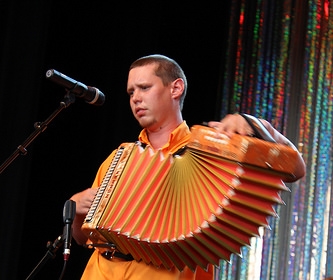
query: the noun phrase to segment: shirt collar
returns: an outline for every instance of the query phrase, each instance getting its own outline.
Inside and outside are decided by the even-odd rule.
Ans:
[[[171,150],[174,146],[179,144],[185,141],[183,140],[188,138],[187,137],[190,133],[190,131],[186,123],[186,121],[184,121],[179,125],[177,127],[174,131],[170,134],[168,142],[159,150],[162,150],[163,152]],[[148,137],[146,128],[144,128],[140,133],[138,138],[140,142],[146,144],[151,147]]]

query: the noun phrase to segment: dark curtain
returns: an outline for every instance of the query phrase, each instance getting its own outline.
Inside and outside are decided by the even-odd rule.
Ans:
[[[42,83],[41,76],[46,51],[48,20],[50,9],[50,1],[44,1],[40,3],[18,3],[14,1],[1,4],[1,44],[0,101],[1,141],[0,152],[1,160],[5,160],[33,129],[33,124],[37,117],[40,103],[40,92]],[[19,277],[20,271],[27,273],[27,267],[19,266],[20,259],[25,259],[29,261],[35,257],[33,249],[41,245],[39,237],[44,235],[39,228],[46,226],[42,220],[37,224],[26,226],[26,221],[34,219],[29,217],[28,202],[27,197],[34,191],[36,184],[30,185],[33,161],[32,152],[28,155],[14,162],[0,177],[1,194],[1,214],[2,218],[1,235],[2,249],[0,250],[1,260],[0,279],[22,279],[24,274]],[[36,232],[35,236],[29,236],[28,232]],[[42,252],[37,249],[37,253]]]
[[[130,63],[140,56],[155,53],[165,54],[177,60],[183,67],[189,81],[189,90],[183,113],[185,119],[189,125],[219,118],[216,102],[227,37],[230,2],[203,4],[197,3],[172,5],[162,2],[149,5],[139,1],[127,1],[120,3],[92,1],[44,1],[2,1],[0,23],[1,38],[0,49],[0,131],[1,135],[0,158],[1,164],[12,155],[28,136],[35,132],[34,123],[39,122],[43,123],[58,107],[65,94],[64,89],[45,79],[45,71],[53,68],[85,84],[97,87],[106,95],[106,102],[101,108],[89,105],[80,100],[63,110],[27,148],[27,154],[18,156],[0,175],[1,197],[1,223],[0,236],[2,244],[0,252],[0,279],[25,279],[46,253],[46,241],[53,242],[63,231],[62,214],[64,203],[74,193],[89,187],[100,164],[113,149],[123,142],[135,141],[140,129],[131,114],[126,93],[127,70]],[[91,252],[73,243],[65,279],[79,279]],[[58,279],[63,265],[62,250],[59,249],[54,259],[48,261],[34,279]]]

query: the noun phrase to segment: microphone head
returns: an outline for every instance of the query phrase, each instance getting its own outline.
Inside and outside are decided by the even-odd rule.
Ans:
[[[104,104],[105,100],[105,95],[98,89],[94,87],[89,87],[88,85],[88,92],[92,92],[93,93],[92,95],[93,97],[90,101],[86,100],[87,103],[90,104],[97,106],[100,106]]]
[[[105,97],[103,93],[96,88],[94,87],[86,86],[86,85],[71,78],[65,75],[54,69],[51,69],[46,72],[46,78],[47,78],[56,83],[66,88],[66,90],[72,93],[77,97],[82,98],[87,102],[85,103],[91,104],[96,106],[100,106],[104,104],[105,100]]]
[[[66,225],[67,223],[71,224],[72,223],[75,217],[76,211],[76,202],[72,200],[67,200],[65,203],[63,210],[63,221]]]

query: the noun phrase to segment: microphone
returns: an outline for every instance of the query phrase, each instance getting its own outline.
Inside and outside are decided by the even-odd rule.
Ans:
[[[63,74],[56,70],[52,69],[51,69],[46,72],[46,78],[66,88],[67,89],[76,96],[80,98],[82,98],[88,103],[94,105],[99,106],[103,105],[105,101],[105,97],[103,93],[98,89],[94,87],[86,86],[86,85],[71,78]]]
[[[76,210],[76,205],[75,201],[71,200],[67,200],[65,203],[63,210],[63,221],[65,225],[64,228],[63,235],[64,245],[63,252],[64,260],[66,261],[69,259],[70,251],[72,236],[72,224],[75,216]]]

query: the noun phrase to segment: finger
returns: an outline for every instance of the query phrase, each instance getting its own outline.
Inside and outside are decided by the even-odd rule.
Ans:
[[[209,127],[216,128],[219,126],[220,126],[221,122],[215,121],[209,121],[208,124]]]

